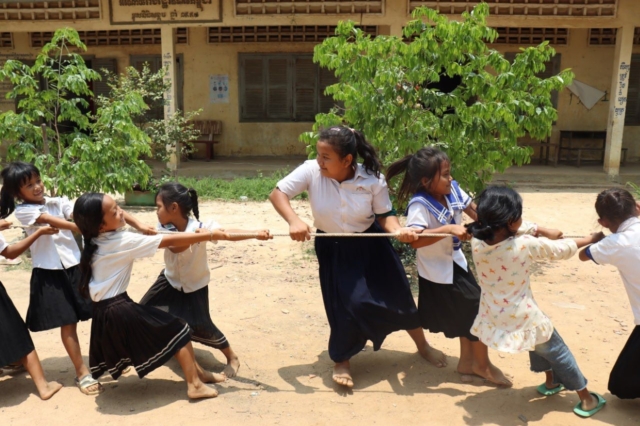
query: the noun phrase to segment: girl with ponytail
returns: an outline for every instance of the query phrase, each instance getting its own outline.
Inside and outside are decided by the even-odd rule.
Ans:
[[[170,247],[164,253],[165,269],[161,272],[156,281],[141,300],[139,304],[158,308],[186,321],[190,327],[192,340],[220,350],[227,359],[227,366],[222,373],[229,378],[236,376],[241,363],[224,335],[213,322],[210,315],[208,286],[210,279],[210,271],[208,266],[206,244],[198,243],[190,246],[178,247]],[[178,232],[194,232],[198,229],[213,230],[220,229],[220,225],[214,221],[204,223],[199,220],[199,213],[197,192],[176,182],[163,184],[156,195],[156,211],[159,223],[157,228]],[[264,240],[272,238],[267,230],[253,231],[226,229],[226,233],[255,233],[256,237],[230,237],[229,240],[236,241],[253,238]]]
[[[515,190],[504,187],[489,187],[479,194],[476,221],[467,226],[473,236],[472,243],[473,258],[482,290],[479,312],[473,323],[471,331],[482,342],[499,351],[513,353],[528,351],[532,371],[546,374],[546,381],[537,387],[537,391],[544,396],[551,396],[565,389],[576,391],[581,401],[574,407],[574,412],[581,417],[590,417],[601,409],[606,402],[602,396],[588,391],[587,381],[581,372],[573,355],[549,319],[538,306],[531,292],[530,279],[533,262],[537,260],[559,260],[568,259],[576,253],[578,248],[597,242],[603,238],[602,233],[597,233],[585,238],[563,239],[560,231],[538,227],[534,224],[522,223],[522,199]]]
[[[421,355],[436,366],[443,367],[445,363],[443,354],[429,346],[420,327],[417,311],[404,269],[390,241],[385,238],[325,238],[315,238],[315,251],[318,257],[320,281],[325,308],[331,331],[329,342],[329,354],[334,363],[333,380],[338,384],[349,388],[354,386],[350,370],[350,358],[359,353],[368,340],[372,341],[374,350],[378,350],[388,334],[400,330],[407,330],[414,341]],[[373,233],[384,232],[397,233],[398,240],[409,243],[417,238],[413,230],[401,227],[393,209],[379,160],[374,149],[360,131],[342,125],[321,131],[317,145],[317,159],[307,161],[279,182],[269,197],[276,210],[289,224],[291,239],[301,242],[310,239],[311,227],[301,220],[291,206],[290,199],[307,190],[317,232],[340,233]],[[362,158],[362,164],[358,163],[358,157]]]
[[[424,237],[410,243],[417,251],[416,255],[419,283],[418,311],[422,327],[433,333],[442,333],[448,338],[460,338],[460,354],[457,370],[464,382],[473,381],[474,374],[501,386],[512,386],[501,370],[490,363],[487,346],[471,333],[471,326],[478,312],[480,299],[480,288],[468,267],[466,258],[461,249],[461,242],[469,240],[470,236],[462,225],[462,212],[475,219],[475,204],[452,177],[450,160],[446,154],[434,147],[426,147],[397,161],[388,167],[387,182],[399,175],[404,175],[397,194],[400,203],[409,199],[407,210],[407,225],[420,232],[453,234],[453,237]]]
[[[92,378],[96,379],[108,371],[115,380],[131,365],[135,368],[139,377],[143,377],[175,356],[183,369],[188,386],[187,393],[191,399],[217,397],[217,390],[204,384],[224,381],[226,376],[205,371],[196,362],[190,340],[190,327],[185,321],[159,309],[134,303],[126,294],[134,259],[153,256],[158,249],[188,247],[193,244],[230,238],[225,232],[219,229],[197,228],[194,233],[176,233],[172,235],[142,235],[121,230],[125,223],[126,215],[109,195],[87,192],[76,201],[73,212],[74,219],[83,236],[84,246],[80,263],[81,272],[80,289],[93,300],[93,316],[89,358]]]

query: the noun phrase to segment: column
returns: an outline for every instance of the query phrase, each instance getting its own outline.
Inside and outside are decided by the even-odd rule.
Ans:
[[[175,64],[175,46],[174,29],[166,26],[161,26],[162,65],[166,69],[165,82],[170,82],[171,86],[164,96],[166,103],[164,110],[164,116],[165,120],[170,119],[176,110],[177,106],[177,82]],[[179,152],[179,146],[174,147],[166,146],[171,158],[167,164],[168,169],[172,171],[177,170],[180,161],[180,157],[177,153]]]
[[[629,76],[633,45],[634,29],[634,25],[626,25],[617,30],[617,34],[615,52],[610,101],[607,129],[607,136],[605,149],[604,170],[607,173],[610,180],[614,180],[619,174],[627,99]]]

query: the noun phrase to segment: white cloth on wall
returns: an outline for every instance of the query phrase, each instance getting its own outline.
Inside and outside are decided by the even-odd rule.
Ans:
[[[570,91],[578,97],[582,103],[588,110],[592,109],[595,104],[607,93],[577,80],[573,80],[572,84],[567,87]]]

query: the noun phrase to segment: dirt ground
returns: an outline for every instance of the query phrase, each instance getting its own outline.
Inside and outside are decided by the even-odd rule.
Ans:
[[[532,279],[535,297],[572,350],[593,391],[601,392],[608,401],[606,408],[590,420],[579,419],[571,410],[578,400],[576,393],[566,392],[545,399],[534,390],[544,376],[530,372],[527,353],[512,355],[489,351],[494,362],[514,378],[513,389],[497,389],[478,380],[473,384],[462,384],[455,370],[459,343],[439,335],[427,335],[431,343],[448,354],[449,366],[439,370],[421,359],[406,332],[389,335],[380,351],[374,353],[370,345],[352,360],[355,389],[347,393],[333,385],[327,347],[329,331],[321,299],[316,262],[311,243],[300,245],[282,237],[269,241],[223,242],[209,247],[212,278],[210,286],[211,315],[241,359],[239,377],[219,385],[219,398],[190,403],[177,361],[173,360],[140,381],[132,371],[116,382],[105,376],[102,380],[107,391],[96,397],[85,396],[73,385],[73,368],[64,350],[57,330],[31,334],[48,378],[63,383],[65,387],[49,401],[41,402],[28,375],[0,376],[0,425],[116,424],[181,424],[338,425],[347,424],[510,425],[533,424],[556,425],[583,424],[640,425],[640,400],[620,401],[607,392],[608,374],[633,327],[633,318],[621,280],[613,267],[582,263],[576,258],[563,262],[543,264]],[[545,192],[523,188],[526,219],[562,229],[567,235],[584,234],[598,229],[593,205],[597,190]],[[201,218],[213,217],[226,227],[250,229],[266,227],[275,232],[289,229],[268,203],[239,203],[209,202],[200,206]],[[30,269],[21,265],[0,271],[2,281],[23,317],[28,307]],[[151,258],[136,262],[129,290],[130,297],[139,300],[164,266],[161,251]],[[195,343],[196,356],[204,367],[221,372],[224,359],[220,352]],[[90,322],[79,324],[81,346],[88,363]],[[132,210],[148,224],[156,223],[153,210]],[[296,202],[295,209],[311,223],[308,203]],[[8,241],[19,237],[20,230],[5,231]]]

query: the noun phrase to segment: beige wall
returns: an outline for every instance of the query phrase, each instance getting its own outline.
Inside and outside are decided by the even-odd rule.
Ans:
[[[206,26],[190,27],[189,45],[176,45],[176,53],[184,56],[184,104],[186,110],[204,108],[201,118],[221,120],[223,124],[222,142],[215,147],[219,155],[265,155],[304,154],[304,145],[298,141],[299,134],[311,128],[311,123],[240,123],[238,99],[238,54],[244,52],[313,52],[313,43],[268,43],[208,44],[206,38]],[[640,28],[640,0],[620,0],[618,14],[616,18],[490,17],[490,23],[495,26],[571,27],[568,46],[557,47],[558,53],[562,54],[561,68],[572,68],[577,79],[601,90],[610,91],[613,66],[614,47],[587,46],[588,27],[618,27],[633,19]],[[233,0],[223,0],[223,22],[215,25],[311,25],[334,24],[339,19],[353,19],[367,25],[388,25],[382,32],[399,35],[403,24],[408,20],[406,0],[387,0],[385,15],[271,16],[233,16]],[[14,32],[15,49],[0,49],[0,54],[35,54],[38,50],[29,47],[28,31],[52,31],[63,25],[70,25],[79,30],[116,29],[128,29],[123,26],[109,27],[107,1],[103,0],[103,19],[99,21],[55,22],[2,22],[2,31]],[[553,130],[556,139],[560,129],[597,130],[606,129],[609,102],[599,102],[590,112],[565,90],[559,96],[559,118]],[[160,54],[160,45],[152,46],[127,46],[90,48],[87,54],[100,58],[117,58],[120,73],[129,63],[129,55]],[[210,74],[229,74],[230,103],[226,104],[209,104],[208,79]],[[639,127],[626,127],[623,145],[629,148],[629,157],[640,158],[640,143],[636,142],[640,132]],[[501,45],[494,47],[503,52],[516,51],[519,46]],[[640,45],[634,50],[640,53]],[[0,102],[0,108],[8,106]]]

